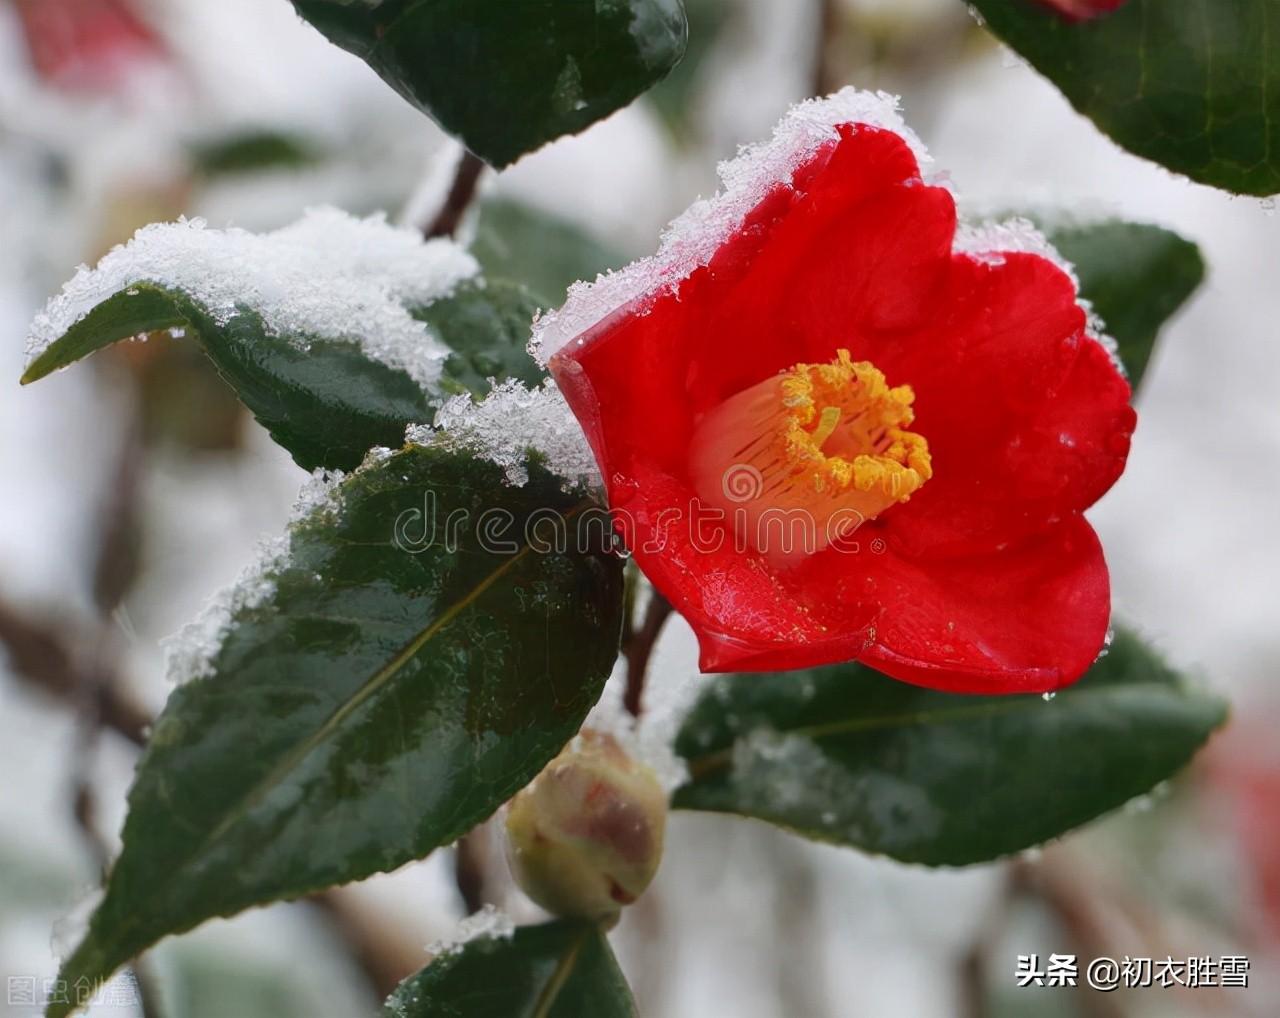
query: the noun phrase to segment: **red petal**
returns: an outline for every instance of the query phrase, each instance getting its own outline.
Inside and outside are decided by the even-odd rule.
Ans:
[[[1109,577],[1098,538],[1083,517],[1073,516],[1037,540],[999,554],[926,562],[901,557],[869,527],[856,553],[823,553],[789,576],[775,577],[776,587],[736,585],[733,599],[721,598],[712,608],[689,617],[700,641],[704,671],[769,670],[809,667],[858,658],[895,678],[946,691],[983,694],[1051,691],[1078,680],[1095,660],[1104,643],[1110,617]],[[787,626],[760,625],[760,605],[785,605]],[[714,569],[712,575],[730,578],[730,572]]]
[[[22,19],[33,64],[41,76],[61,86],[84,90],[113,87],[135,66],[150,60],[163,57],[165,49],[159,38],[125,0],[17,0],[18,12]]]
[[[950,253],[956,213],[949,193],[922,184],[909,146],[887,131],[848,128],[795,175],[795,188],[776,186],[711,260],[670,291],[650,294],[621,309],[552,358],[551,368],[592,443],[623,531],[640,567],[696,629],[706,670],[799,668],[859,657],[898,677],[943,689],[977,692],[1048,691],[1082,675],[1102,645],[1110,613],[1107,572],[1096,537],[1078,512],[1104,492],[1122,467],[1133,422],[1126,385],[1099,346],[1084,336],[1085,320],[1069,277],[1044,257],[1012,253],[983,258]],[[690,437],[696,417],[720,401],[800,361],[827,361],[842,347],[884,369],[891,384],[911,384],[917,393],[915,425],[934,450],[935,477],[906,506],[896,506],[858,535],[865,548],[858,556],[834,549],[782,567],[734,543],[731,528],[701,520],[687,473]]]
[[[1066,276],[1042,259],[1020,254],[988,274],[997,287],[985,290],[990,309],[981,325],[956,326],[960,347],[950,382],[921,365],[903,367],[917,391],[917,421],[913,427],[928,437],[934,461],[934,477],[909,503],[892,508],[883,518],[904,554],[968,554],[1013,543],[1042,530],[1066,514],[1088,508],[1112,486],[1123,470],[1136,420],[1129,387],[1100,343],[1080,337],[1076,326],[1083,320],[1072,291],[1062,289]]]
[[[875,645],[862,659],[879,670],[904,681],[948,691],[983,694],[1051,691],[1077,681],[1096,659],[1104,644],[1110,620],[1110,578],[1098,538],[1083,516],[1073,516],[1037,540],[999,554],[921,563],[888,552],[866,572],[874,579],[883,611],[876,625]]]

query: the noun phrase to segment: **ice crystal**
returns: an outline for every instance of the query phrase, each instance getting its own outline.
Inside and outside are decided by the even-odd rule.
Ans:
[[[243,570],[233,584],[214,595],[195,619],[173,635],[160,642],[165,654],[166,671],[171,684],[181,684],[215,675],[215,659],[239,615],[264,605],[276,592],[276,577],[289,563],[291,536],[282,536],[260,542],[255,560]],[[340,486],[346,475],[341,471],[316,470],[302,487],[295,501],[290,520],[290,527],[303,520],[335,511],[340,504]]]
[[[709,264],[719,248],[735,233],[749,213],[778,185],[789,183],[796,169],[836,136],[839,124],[861,124],[895,132],[910,146],[923,167],[933,162],[922,143],[900,118],[896,96],[847,88],[827,98],[810,100],[795,106],[779,124],[771,141],[743,148],[737,158],[719,167],[723,188],[717,196],[696,203],[668,226],[657,253],[614,273],[573,285],[562,308],[537,319],[529,351],[544,365],[556,353],[624,306],[643,315],[658,297],[673,290],[697,268]],[[996,265],[1007,252],[1024,252],[1044,257],[1068,274],[1079,289],[1076,271],[1028,219],[1014,218],[999,222],[961,223],[955,239],[953,251]],[[1110,352],[1117,365],[1116,344],[1087,301],[1079,301],[1088,318],[1088,332]],[[945,173],[925,179],[955,192]]]
[[[435,432],[420,426],[410,427],[406,439],[417,444],[435,443],[467,451],[502,466],[510,483],[519,486],[528,482],[528,461],[530,450],[537,454],[547,468],[570,485],[597,487],[602,483],[594,459],[583,432],[553,381],[531,390],[514,380],[497,385],[483,401],[476,403],[469,394],[452,397],[436,413]]]
[[[477,912],[461,920],[458,924],[452,936],[445,940],[434,942],[427,947],[427,952],[433,957],[455,953],[463,949],[467,944],[480,939],[510,939],[515,933],[515,923],[505,912],[488,903]]]
[[[847,88],[827,98],[809,100],[794,107],[776,128],[772,140],[743,148],[737,157],[718,168],[724,188],[714,197],[697,202],[667,228],[658,252],[617,272],[601,276],[593,283],[575,283],[562,309],[542,316],[535,324],[530,351],[543,364],[568,343],[618,309],[642,298],[649,301],[673,289],[699,267],[708,264],[721,245],[737,230],[745,218],[776,185],[789,182],[795,170],[825,144],[836,139],[839,124],[859,124],[894,131],[910,145],[923,165],[931,161],[924,147],[898,114],[897,97]]]
[[[32,324],[26,349],[29,363],[102,301],[145,281],[184,292],[205,308],[223,326],[247,308],[260,315],[268,332],[304,347],[315,338],[358,343],[370,357],[407,374],[426,390],[434,389],[449,351],[409,310],[450,295],[458,284],[478,273],[474,258],[448,240],[423,241],[419,232],[393,227],[380,216],[358,219],[332,208],[310,209],[299,222],[271,233],[255,234],[239,229],[214,230],[198,219],[146,226],[131,241],[110,251],[93,270],[83,265]]]

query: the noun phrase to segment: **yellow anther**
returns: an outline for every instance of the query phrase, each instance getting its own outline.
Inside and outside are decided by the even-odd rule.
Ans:
[[[732,511],[738,528],[749,545],[773,558],[793,559],[794,552],[779,553],[756,531],[763,520],[800,511],[809,517],[815,537],[809,550],[821,550],[831,541],[830,522],[838,515],[864,522],[907,499],[933,475],[927,439],[907,429],[914,419],[914,392],[908,384],[890,388],[882,372],[869,362],[854,362],[847,349],[825,364],[801,363],[726,400],[698,421],[690,449],[690,476],[699,495],[712,505]],[[750,492],[741,484],[744,468],[760,481]],[[736,478],[734,486],[726,486],[726,478]]]
[[[832,436],[840,422],[841,416],[841,411],[839,407],[829,406],[823,409],[820,416],[818,425],[812,434],[811,441],[816,448],[820,449],[827,440]]]

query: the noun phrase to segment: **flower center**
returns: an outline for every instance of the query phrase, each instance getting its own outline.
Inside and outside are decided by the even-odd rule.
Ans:
[[[882,372],[869,362],[854,362],[843,348],[829,364],[802,364],[740,392],[705,414],[696,426],[690,448],[690,476],[700,499],[729,514],[740,543],[783,563],[824,549],[897,503],[905,501],[933,475],[927,439],[906,429],[912,422],[914,393],[909,385],[889,387]]]

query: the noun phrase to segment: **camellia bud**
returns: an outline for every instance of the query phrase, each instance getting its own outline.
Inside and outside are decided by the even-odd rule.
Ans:
[[[648,887],[661,860],[668,800],[654,772],[631,758],[611,735],[586,730],[527,787],[511,801],[506,822],[508,860],[517,883],[537,903],[557,916],[610,921]]]

